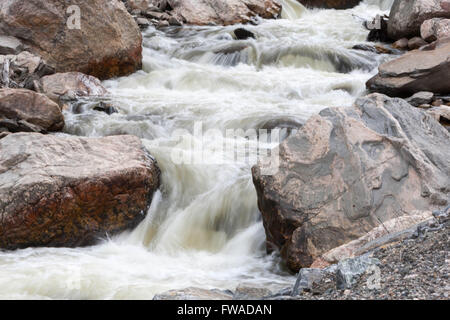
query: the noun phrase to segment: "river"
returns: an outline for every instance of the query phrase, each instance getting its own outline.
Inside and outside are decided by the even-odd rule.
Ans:
[[[231,156],[216,146],[228,139],[225,135],[206,137],[202,142],[203,161],[188,163],[174,161],[173,154],[182,150],[190,154],[197,152],[195,126],[201,123],[202,131],[261,128],[270,120],[302,122],[325,107],[347,107],[365,91],[365,82],[375,73],[380,61],[389,57],[351,49],[353,45],[364,43],[368,32],[362,26],[362,21],[388,11],[393,0],[366,0],[357,7],[347,10],[307,10],[293,0],[283,0],[283,19],[258,21],[257,25],[242,26],[255,34],[256,39],[235,41],[230,34],[239,26],[166,28],[163,32],[152,27],[144,31],[144,61],[142,70],[130,76],[103,82],[111,93],[109,98],[120,112],[110,115],[90,110],[88,101],[81,106],[84,112],[66,111],[66,133],[92,137],[119,134],[132,134],[140,137],[144,145],[157,160],[162,171],[162,188],[155,196],[146,218],[136,229],[105,240],[93,247],[72,249],[62,248],[36,248],[0,253],[0,299],[152,299],[156,293],[193,286],[234,290],[238,284],[264,286],[276,290],[293,284],[295,277],[284,268],[277,254],[267,255],[265,249],[265,235],[251,178],[252,161],[219,161]],[[174,133],[181,128],[191,133],[182,144],[174,140]],[[247,143],[245,137],[235,136],[234,141],[238,146]]]

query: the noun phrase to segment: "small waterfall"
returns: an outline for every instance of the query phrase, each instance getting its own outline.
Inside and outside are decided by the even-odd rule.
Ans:
[[[307,9],[301,4],[298,1],[294,0],[281,0],[282,7],[282,11],[281,16],[283,19],[292,20],[296,20],[301,18],[304,13]]]

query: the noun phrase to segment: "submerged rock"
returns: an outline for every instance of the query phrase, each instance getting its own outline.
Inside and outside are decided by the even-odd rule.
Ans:
[[[379,73],[368,81],[366,85],[369,90],[373,92],[378,92],[393,96],[407,97],[419,91],[427,91],[435,93],[446,94],[450,93],[450,41],[443,39],[420,49],[409,52],[398,58],[390,61],[379,66]]]
[[[279,249],[289,268],[294,271],[311,266],[314,260],[330,250],[363,236],[386,221],[439,205],[434,199],[449,201],[450,183],[450,147],[447,142],[450,137],[449,132],[422,110],[414,108],[401,99],[391,99],[382,95],[374,94],[357,100],[354,107],[345,109],[331,108],[323,110],[319,115],[311,117],[298,133],[284,141],[275,152],[279,151],[278,161],[272,161],[272,172],[267,171],[269,159],[253,167],[253,178],[258,197],[258,206],[261,211],[266,232],[268,251]]]
[[[159,186],[159,170],[155,162],[144,150],[140,140],[133,136],[115,136],[100,138],[61,137],[31,133],[17,133],[8,135],[0,140],[0,248],[11,249],[46,246],[51,247],[74,247],[94,244],[101,238],[136,226],[145,216],[152,199],[153,194]]]
[[[4,127],[13,132],[18,132],[22,131],[29,132],[37,132],[58,131],[62,130],[64,126],[64,118],[58,105],[44,95],[25,89],[0,89],[0,127]]]
[[[94,0],[86,1],[76,0],[69,3],[58,0],[3,0],[0,5],[0,33],[17,38],[34,53],[39,55],[59,72],[77,71],[103,79],[119,76],[127,75],[140,69],[142,65],[142,37],[138,26],[121,1],[115,0]]]

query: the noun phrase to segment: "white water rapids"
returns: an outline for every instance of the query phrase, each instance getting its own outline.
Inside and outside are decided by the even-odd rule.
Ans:
[[[72,249],[62,248],[36,248],[0,253],[0,299],[152,299],[156,293],[193,286],[234,290],[239,283],[277,289],[292,285],[295,278],[284,269],[277,255],[268,256],[265,252],[265,235],[257,205],[256,193],[251,180],[251,163],[235,162],[224,164],[175,164],[170,156],[176,147],[190,151],[192,144],[175,145],[171,136],[176,129],[185,129],[192,132],[196,122],[201,121],[204,129],[240,129],[259,128],[268,120],[289,118],[302,123],[311,115],[329,106],[343,107],[350,106],[356,97],[364,93],[365,83],[376,71],[381,59],[386,58],[369,52],[351,50],[352,45],[364,43],[368,32],[362,26],[362,19],[368,19],[389,9],[393,0],[367,0],[351,10],[307,10],[293,0],[284,0],[283,19],[262,21],[257,25],[242,26],[255,34],[257,39],[233,40],[230,34],[239,26],[169,28],[164,31],[151,27],[144,32],[144,69],[130,76],[104,82],[119,113],[109,115],[87,109],[83,113],[66,112],[66,133],[93,137],[117,134],[133,134],[142,138],[143,144],[157,160],[162,171],[162,188],[156,195],[146,218],[135,230],[121,234],[93,247]],[[230,156],[215,148],[222,136],[205,142],[206,158],[211,159]],[[243,138],[235,138],[238,144],[246,142]]]

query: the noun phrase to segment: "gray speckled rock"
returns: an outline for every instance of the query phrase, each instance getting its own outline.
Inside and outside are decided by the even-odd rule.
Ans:
[[[279,249],[291,270],[297,271],[302,268],[311,266],[314,260],[330,250],[363,236],[375,228],[392,219],[437,207],[450,200],[450,157],[449,132],[422,110],[413,107],[400,98],[393,99],[377,93],[358,99],[353,108],[331,108],[323,110],[319,115],[311,117],[299,132],[282,143],[279,148],[279,169],[272,175],[263,175],[262,170],[265,166],[264,160],[253,168],[253,178],[258,196],[258,205],[262,214],[267,239],[268,251]]]
[[[366,255],[344,260],[339,262],[337,267],[336,278],[336,285],[337,289],[342,290],[351,288],[356,282],[359,277],[367,271],[370,266],[379,265],[380,263],[379,259],[372,258]]]

